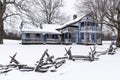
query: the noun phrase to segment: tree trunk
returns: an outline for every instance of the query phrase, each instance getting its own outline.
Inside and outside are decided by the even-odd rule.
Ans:
[[[3,28],[4,24],[3,26],[3,20],[1,15],[0,17],[0,44],[3,44]]]
[[[116,42],[116,46],[119,47],[120,47],[120,25],[119,25],[117,38]]]

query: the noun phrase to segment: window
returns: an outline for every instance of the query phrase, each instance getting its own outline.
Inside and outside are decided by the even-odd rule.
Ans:
[[[65,33],[64,36],[65,39],[67,39],[67,33]]]
[[[55,35],[55,39],[58,39],[58,35]]]
[[[50,35],[46,34],[46,38],[49,38],[49,36]]]
[[[90,36],[88,32],[86,35],[87,40],[89,40],[89,36]]]
[[[36,38],[40,38],[40,34],[36,34]]]
[[[26,35],[26,38],[30,38],[30,34],[28,32]]]
[[[84,33],[81,33],[81,39],[84,39]]]
[[[82,22],[81,25],[82,28],[84,26],[84,22]]]
[[[52,36],[52,39],[56,38],[55,37],[54,33]]]
[[[69,33],[69,39],[71,39],[72,35],[71,37],[71,33]]]
[[[96,38],[99,39],[100,39],[101,35],[102,34],[97,33]]]
[[[92,26],[92,24],[93,23],[89,22],[88,21],[87,26]]]
[[[91,39],[94,40],[94,34],[91,34]]]
[[[95,26],[95,23],[93,21],[92,26]]]
[[[58,39],[58,35],[57,34],[53,34],[52,37],[52,39]]]

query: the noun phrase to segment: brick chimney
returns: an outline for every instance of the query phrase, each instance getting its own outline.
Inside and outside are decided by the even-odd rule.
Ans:
[[[73,15],[73,20],[77,18],[77,15]]]

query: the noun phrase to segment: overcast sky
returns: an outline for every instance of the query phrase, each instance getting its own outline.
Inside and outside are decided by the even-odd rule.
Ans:
[[[78,16],[77,13],[78,15],[76,8],[75,9],[75,4],[76,4],[78,0],[63,0],[64,5],[62,9],[62,11],[65,15],[70,17],[71,20],[74,14],[75,16],[75,13],[78,17],[79,15],[79,17],[85,15],[81,13],[80,12]],[[82,4],[83,0],[79,0],[81,4],[80,5]]]
[[[66,12],[66,15],[70,15],[71,16],[75,14],[76,14],[75,8],[74,5],[76,0],[64,0],[63,4],[64,2],[64,6],[62,10],[65,14]]]

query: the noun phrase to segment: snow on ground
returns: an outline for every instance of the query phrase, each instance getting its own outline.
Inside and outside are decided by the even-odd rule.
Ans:
[[[74,61],[67,60],[65,64],[64,64],[59,68],[58,68],[56,72],[52,72],[40,73],[32,71],[33,72],[21,72],[17,70],[13,70],[9,72],[6,74],[0,74],[0,80],[120,80],[119,73],[120,75],[120,49],[117,49],[117,53],[114,55],[102,55],[98,61],[91,62],[85,61],[78,61],[72,62]],[[55,58],[64,56],[64,55],[66,52],[64,48],[70,49],[68,48],[71,47],[72,47],[71,52],[72,50],[72,54],[88,55],[88,52],[90,52],[90,47],[92,46],[78,45],[20,45],[21,41],[9,40],[4,40],[4,45],[0,45],[0,64],[5,65],[9,64],[10,58],[9,56],[13,56],[17,51],[16,59],[22,64],[26,64],[31,66],[35,66],[36,61],[38,61],[41,57],[41,56],[47,48],[48,49],[48,53],[55,56]],[[105,51],[109,46],[110,42],[103,42],[103,45],[97,45],[97,51]]]

